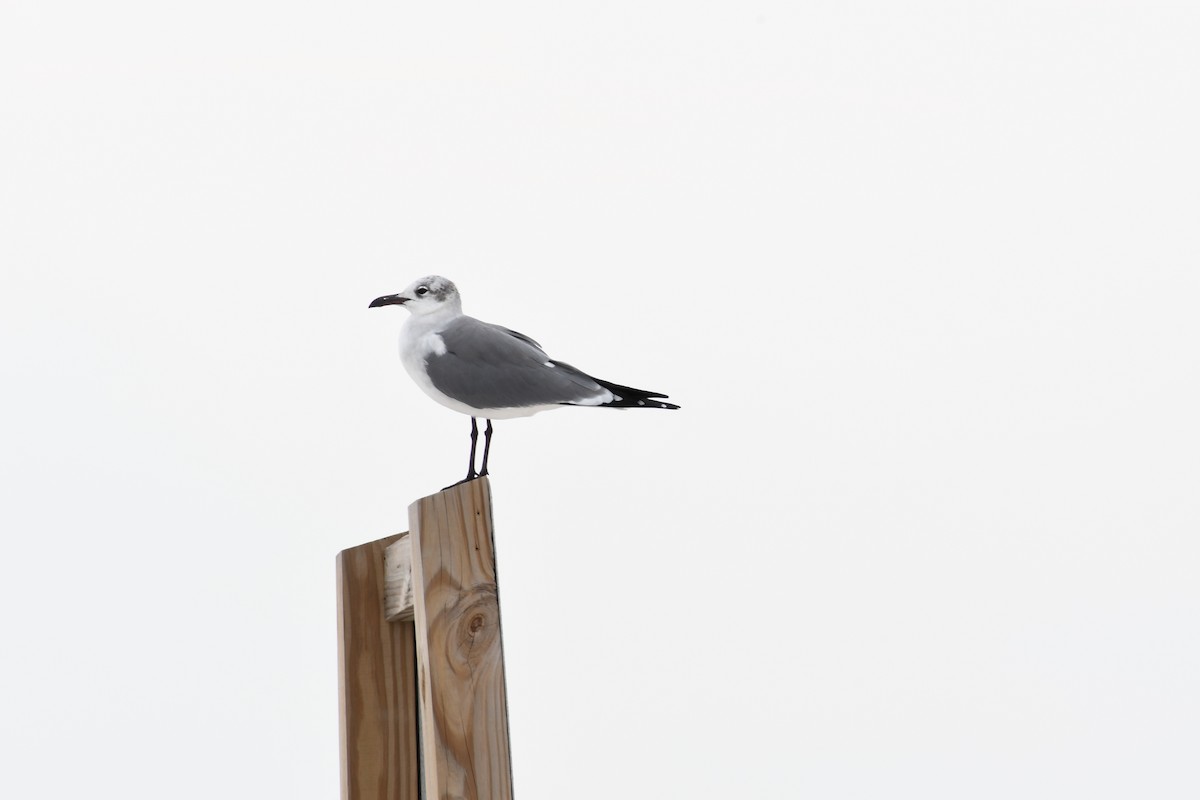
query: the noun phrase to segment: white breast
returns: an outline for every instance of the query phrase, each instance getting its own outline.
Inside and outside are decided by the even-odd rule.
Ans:
[[[446,353],[446,347],[443,339],[437,332],[426,328],[431,326],[410,324],[418,318],[411,318],[402,327],[399,345],[401,361],[405,369],[417,385],[428,395],[439,402],[449,406],[453,401],[435,388],[426,371],[426,361],[432,355],[440,355]]]

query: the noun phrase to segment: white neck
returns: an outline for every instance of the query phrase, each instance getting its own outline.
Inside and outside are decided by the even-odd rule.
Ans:
[[[462,314],[461,301],[451,301],[441,305],[438,309],[430,313],[422,314],[411,314],[402,326],[402,335],[409,337],[419,336],[431,332],[441,330]]]

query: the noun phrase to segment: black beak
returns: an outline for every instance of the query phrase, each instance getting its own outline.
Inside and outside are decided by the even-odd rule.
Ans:
[[[399,294],[378,297],[369,304],[369,308],[379,307],[389,305],[401,305],[408,301],[408,299]]]

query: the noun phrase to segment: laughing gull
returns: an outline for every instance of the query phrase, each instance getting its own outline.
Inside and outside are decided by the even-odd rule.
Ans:
[[[469,472],[463,482],[487,475],[493,420],[515,418],[565,406],[679,409],[677,405],[659,401],[668,396],[596,379],[566,363],[550,359],[538,343],[527,335],[462,314],[461,297],[454,283],[441,276],[429,276],[416,281],[400,293],[375,298],[368,306],[402,305],[412,313],[401,328],[400,351],[402,362],[409,375],[425,393],[446,407],[471,417],[471,447]],[[475,473],[475,457],[478,432],[476,417],[486,418],[485,441],[481,471]]]

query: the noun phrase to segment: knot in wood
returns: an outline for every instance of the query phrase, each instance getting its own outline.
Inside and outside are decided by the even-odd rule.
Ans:
[[[494,589],[477,589],[471,599],[454,610],[452,625],[452,635],[447,642],[453,652],[449,653],[451,663],[470,672],[479,668],[483,662],[499,658],[499,632],[497,599]]]

